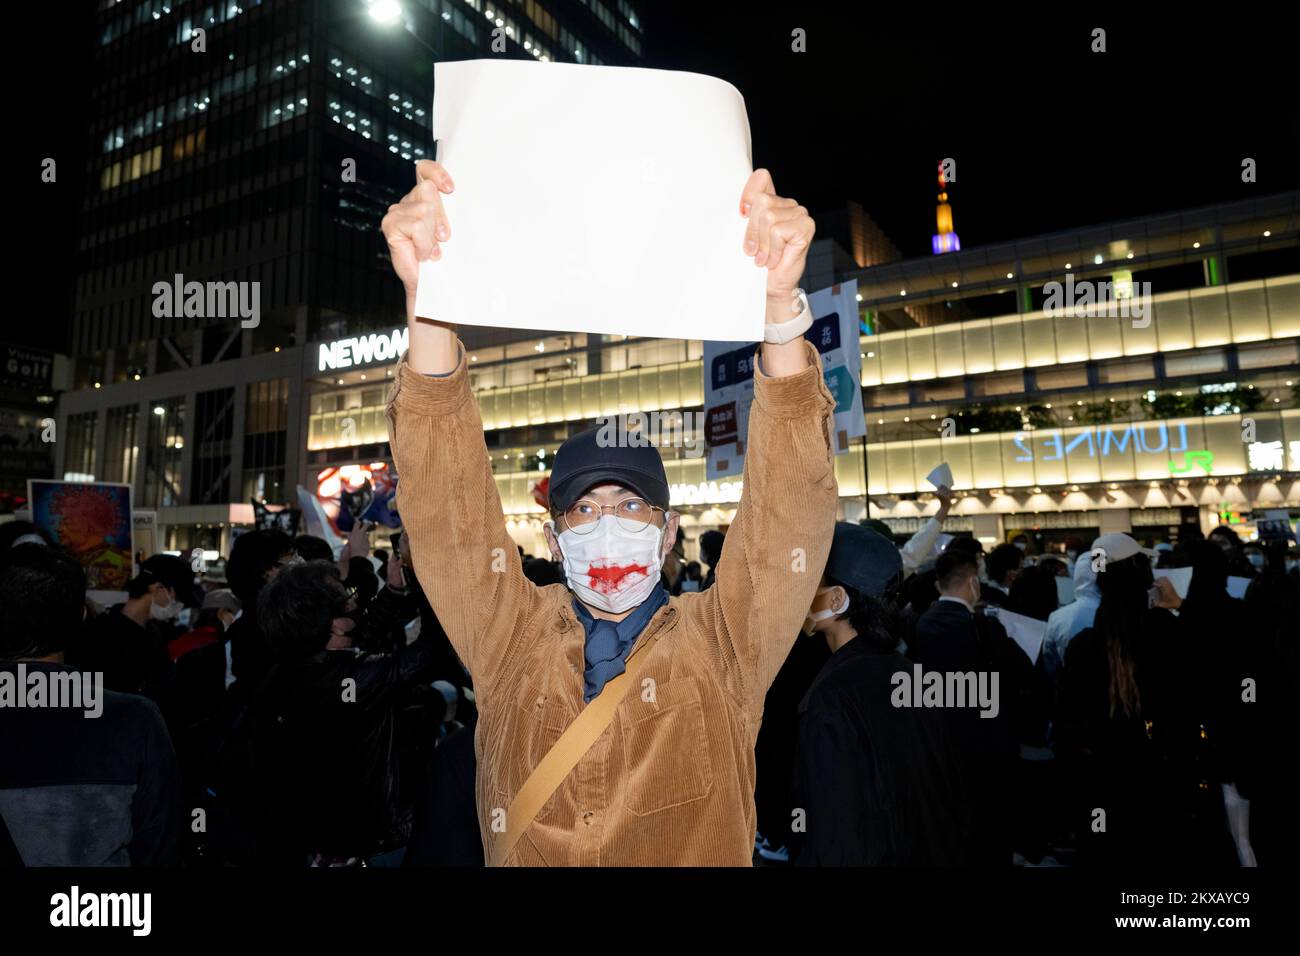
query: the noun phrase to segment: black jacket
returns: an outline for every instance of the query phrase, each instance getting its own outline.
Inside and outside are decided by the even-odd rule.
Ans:
[[[1213,778],[1201,721],[1192,638],[1180,619],[1161,609],[1144,610],[1133,655],[1140,709],[1127,717],[1118,706],[1112,714],[1110,695],[1110,668],[1105,636],[1093,626],[1080,632],[1067,647],[1057,706],[1058,750],[1067,772],[1079,845],[1079,863],[1232,866],[1237,858],[1228,837],[1219,782]],[[1098,830],[1094,820],[1098,807],[1105,810],[1105,830]]]
[[[1008,865],[1011,858],[1011,803],[1010,780],[1019,749],[1016,734],[1020,699],[1032,678],[1033,668],[1029,659],[995,619],[955,601],[938,600],[919,618],[908,656],[927,671],[998,674],[998,716],[983,718],[975,707],[942,709],[956,753],[956,766],[970,797],[979,824],[968,851],[977,865]]]
[[[430,676],[434,660],[431,641],[422,633],[421,638],[390,653],[349,650],[323,651],[303,660],[277,663],[254,694],[242,733],[248,736],[254,793],[244,795],[245,808],[266,862],[298,864],[311,852],[334,857],[363,857],[403,844],[409,832],[411,806],[403,797],[400,776],[403,711]]]
[[[832,654],[800,704],[799,740],[794,789],[794,805],[806,811],[805,832],[795,834],[793,861],[798,865],[936,866],[965,864],[970,820],[943,714],[932,709],[895,707],[891,702],[893,674],[912,671],[911,661],[896,652],[877,649],[858,637]]]
[[[176,864],[182,822],[181,785],[175,754],[158,707],[145,697],[103,690],[101,714],[90,718],[81,710],[58,708],[0,708],[0,814],[24,863],[30,866],[155,866]],[[25,662],[26,673],[71,674],[75,669],[61,665]],[[17,675],[17,663],[2,662],[0,670]]]
[[[89,672],[103,672],[106,688],[122,693],[141,694],[162,702],[175,672],[167,652],[167,644],[178,634],[177,627],[151,620],[142,627],[122,613],[122,606],[118,605],[88,621],[70,643],[66,656],[68,665]]]

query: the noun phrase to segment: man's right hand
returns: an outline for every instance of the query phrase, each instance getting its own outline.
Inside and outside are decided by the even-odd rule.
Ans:
[[[444,375],[453,371],[459,363],[459,346],[449,324],[436,322],[437,316],[415,317],[415,301],[419,278],[419,266],[422,261],[436,261],[441,258],[441,244],[451,239],[450,224],[442,202],[442,195],[451,193],[455,187],[451,177],[441,165],[428,159],[416,163],[417,184],[398,204],[392,205],[382,222],[382,230],[389,247],[393,268],[405,288],[409,337],[407,361],[414,371],[424,374]]]
[[[934,517],[941,523],[946,519],[950,511],[953,501],[954,496],[952,490],[947,486],[941,485],[937,487],[935,494],[940,503],[940,507]]]

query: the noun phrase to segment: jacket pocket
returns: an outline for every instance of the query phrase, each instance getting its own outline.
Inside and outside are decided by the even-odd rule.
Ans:
[[[713,777],[702,704],[696,680],[690,676],[656,684],[653,701],[647,701],[638,692],[622,705],[622,735],[626,774],[625,806],[632,814],[644,816],[706,798],[711,790]]]
[[[502,774],[498,775],[496,782],[497,797],[508,807],[508,802],[516,796],[535,768],[563,733],[569,722],[566,708],[543,690],[540,684],[526,679],[515,697],[515,706],[504,728]],[[537,819],[541,820],[549,816],[554,809],[560,788],[556,787],[539,813]],[[502,783],[508,788],[508,794],[501,791]]]

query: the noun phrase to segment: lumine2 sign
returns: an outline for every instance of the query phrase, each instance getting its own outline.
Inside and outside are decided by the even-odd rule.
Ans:
[[[1183,474],[1200,467],[1206,475],[1212,472],[1214,455],[1206,449],[1188,450],[1188,427],[1186,423],[1137,422],[1088,428],[1069,438],[1060,430],[1042,434],[1018,433],[1012,440],[1020,453],[1014,460],[1018,462],[1047,462],[1063,460],[1074,452],[1092,458],[1105,458],[1111,455],[1135,452],[1150,454],[1167,453],[1171,456],[1169,467],[1171,474]]]

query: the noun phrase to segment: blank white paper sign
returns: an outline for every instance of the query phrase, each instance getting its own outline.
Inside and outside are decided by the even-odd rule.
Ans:
[[[1230,596],[1239,599],[1243,599],[1252,579],[1238,576],[1229,576],[1227,580],[1227,591]]]
[[[1158,569],[1153,573],[1156,578],[1168,578],[1180,599],[1186,599],[1193,573],[1193,568],[1189,567]]]
[[[1000,609],[997,616],[1009,637],[1017,643],[1030,659],[1035,665],[1046,633],[1046,622],[1015,613]]]
[[[433,126],[438,158],[454,180],[455,192],[442,196],[452,232],[439,261],[421,262],[415,312],[420,316],[463,325],[730,341],[757,341],[763,337],[766,275],[742,250],[747,221],[739,213],[742,190],[752,170],[748,121],[741,93],[723,80],[694,73],[501,59],[436,63]]]
[[[927,476],[926,480],[937,488],[945,486],[951,489],[954,482],[953,474],[949,465],[947,462],[943,462],[934,468]]]

